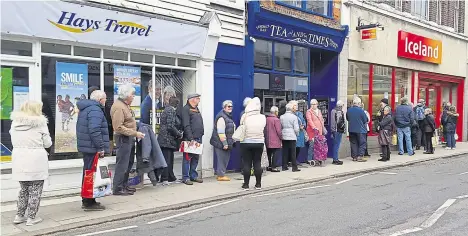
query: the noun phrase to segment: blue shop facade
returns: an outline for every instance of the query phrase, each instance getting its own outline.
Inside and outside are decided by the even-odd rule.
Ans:
[[[311,1],[251,1],[247,3],[247,33],[244,47],[219,43],[214,67],[215,99],[215,115],[221,109],[221,105],[224,100],[234,100],[234,119],[239,122],[242,109],[242,102],[245,97],[259,97],[262,102],[262,113],[268,115],[272,106],[277,106],[281,100],[300,100],[300,110],[304,112],[308,109],[310,100],[314,98],[318,100],[325,120],[325,127],[329,124],[329,113],[336,103],[338,94],[338,59],[348,32],[348,27],[339,25],[339,7],[340,1],[325,0],[311,2],[323,4],[315,8],[308,7]],[[238,148],[232,152],[228,170],[240,170],[240,157]],[[307,147],[301,149],[298,161],[306,161]],[[213,165],[216,166],[216,157]]]

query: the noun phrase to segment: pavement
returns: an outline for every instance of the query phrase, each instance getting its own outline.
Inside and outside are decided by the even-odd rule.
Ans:
[[[234,179],[229,182],[216,182],[214,178],[205,179],[205,183],[188,186],[180,184],[174,184],[170,186],[147,186],[132,196],[125,197],[119,196],[111,196],[98,200],[108,208],[100,212],[84,212],[81,208],[81,197],[73,196],[50,199],[45,199],[41,202],[41,206],[38,216],[43,218],[44,222],[27,228],[24,224],[15,226],[11,223],[14,217],[16,209],[14,204],[1,206],[1,235],[49,235],[55,233],[59,235],[71,235],[60,233],[72,229],[81,229],[94,225],[126,219],[136,218],[157,213],[165,214],[171,212],[251,195],[261,192],[265,193],[294,186],[339,178],[347,176],[366,173],[374,171],[382,171],[396,167],[413,165],[418,163],[447,158],[465,156],[468,152],[468,143],[457,143],[457,150],[445,150],[437,147],[435,155],[425,155],[419,150],[415,156],[403,156],[393,155],[390,162],[378,162],[377,154],[364,163],[352,162],[348,157],[342,167],[329,164],[324,167],[317,167],[303,168],[301,172],[294,172],[268,173],[262,180],[262,191],[242,191],[240,187],[242,182],[235,177],[240,177],[239,173],[234,173],[230,176]],[[278,213],[285,212],[289,207],[275,208]],[[319,221],[313,221],[319,228],[323,220],[321,216]],[[308,218],[316,218],[316,214],[309,214]],[[327,211],[326,208],[318,209],[322,212]],[[327,201],[332,203],[333,196]],[[365,197],[364,203],[370,200]],[[372,195],[371,199],[376,198]]]

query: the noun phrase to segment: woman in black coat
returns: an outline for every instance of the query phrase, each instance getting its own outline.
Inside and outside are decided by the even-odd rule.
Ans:
[[[391,108],[388,106],[384,108],[384,115],[382,119],[379,123],[379,133],[378,140],[382,150],[382,158],[377,161],[383,161],[383,162],[391,160],[390,159],[390,147],[389,147],[392,142],[392,136],[394,132],[394,126],[393,119],[391,115]]]
[[[433,154],[434,152],[434,146],[433,148],[432,138],[436,129],[435,119],[432,113],[432,109],[426,107],[425,112],[425,117],[422,123],[421,131],[425,133],[425,150],[424,154]]]
[[[458,119],[459,115],[456,111],[456,107],[452,105],[449,109],[445,118],[445,124],[447,135],[447,145],[446,149],[455,149],[456,143],[455,136]]]
[[[158,137],[158,141],[162,151],[167,164],[167,168],[164,168],[161,177],[162,184],[166,186],[169,182],[173,182],[177,180],[175,176],[173,171],[174,157],[174,153],[178,148],[179,141],[183,136],[181,121],[180,117],[177,114],[176,109],[179,103],[179,99],[176,97],[171,97],[169,100],[169,105],[165,107],[165,108],[161,115],[160,121],[160,125]]]

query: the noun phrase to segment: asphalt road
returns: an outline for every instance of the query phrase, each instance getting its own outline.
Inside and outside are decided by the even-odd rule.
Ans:
[[[182,235],[199,236],[231,236],[248,235],[269,236],[274,235],[289,236],[331,235],[335,236],[348,235],[357,236],[390,235],[417,227],[421,229],[417,232],[405,235],[424,236],[468,235],[468,198],[458,199],[428,227],[420,227],[435,218],[433,213],[449,199],[468,194],[468,158],[455,158],[434,161],[410,166],[391,169],[386,172],[378,172],[326,181],[284,190],[280,193],[267,195],[263,193],[256,197],[246,197],[221,205],[209,205],[141,217],[123,221],[83,228],[58,234],[67,236],[89,234],[121,236],[136,235],[157,235],[178,236]],[[114,232],[98,233],[106,230],[119,230]],[[151,224],[146,223],[156,220],[161,221]],[[135,227],[127,229],[120,230],[123,227]]]

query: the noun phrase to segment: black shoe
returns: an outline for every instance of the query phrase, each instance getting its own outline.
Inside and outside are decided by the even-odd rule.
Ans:
[[[249,185],[245,183],[242,185],[242,189],[246,191],[250,190],[249,189]]]
[[[401,155],[405,155],[404,154],[400,153],[397,154],[401,156]]]
[[[131,192],[127,190],[118,190],[120,191],[115,191],[114,190],[113,195],[120,196],[127,196],[134,195],[134,192]]]
[[[136,188],[128,186],[126,188],[127,191],[135,193],[133,192],[136,192]]]
[[[260,183],[256,183],[255,186],[256,191],[257,190],[261,190],[261,184]]]
[[[385,158],[380,158],[382,159],[378,159],[378,161],[385,162],[389,160]]]
[[[286,167],[287,168],[283,167],[282,170],[283,171],[288,171],[290,169]]]
[[[294,168],[293,167],[292,172],[299,172],[302,171],[298,168]]]
[[[273,172],[280,172],[280,169],[276,168],[274,168],[270,171]]]
[[[273,168],[271,167],[267,167],[266,171],[267,170],[268,171],[272,171]]]
[[[90,205],[82,205],[82,209],[85,211],[101,211],[105,210],[105,207],[99,204],[94,204]]]
[[[332,163],[332,164],[339,165],[343,165],[343,161],[338,160],[334,160]]]

